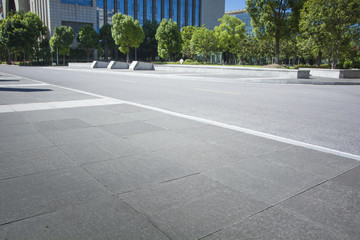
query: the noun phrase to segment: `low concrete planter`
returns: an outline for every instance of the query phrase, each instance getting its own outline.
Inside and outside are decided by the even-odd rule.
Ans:
[[[112,61],[108,64],[107,68],[110,69],[129,69],[129,64],[124,62]]]
[[[156,65],[156,70],[161,70],[175,72],[204,72],[208,73],[215,72],[213,73],[226,72],[233,71],[236,75],[249,77],[273,77],[293,79],[309,79],[310,70],[300,70],[280,69],[262,68],[240,67],[218,66],[209,66],[203,65],[199,66],[189,65]]]
[[[129,69],[132,70],[155,70],[154,64],[150,63],[137,61],[133,61],[130,66]]]
[[[91,68],[92,64],[92,62],[83,63],[73,62],[69,62],[68,65],[69,67],[82,68]]]
[[[345,78],[360,78],[360,70],[340,69],[321,69],[305,68],[301,68],[301,70],[308,70],[310,71],[310,75],[315,77],[334,78],[340,79]]]
[[[91,64],[91,68],[107,68],[107,67],[109,63],[110,62],[97,61],[93,61],[92,66]]]

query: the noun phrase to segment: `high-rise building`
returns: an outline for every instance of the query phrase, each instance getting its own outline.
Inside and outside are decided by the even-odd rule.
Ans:
[[[249,14],[246,11],[246,9],[241,9],[243,10],[237,10],[225,12],[225,14],[229,15],[230,16],[234,16],[241,20],[245,23],[245,28],[248,34],[252,34],[251,18]]]
[[[218,19],[223,16],[225,7],[225,0],[2,0],[4,15],[10,10],[19,11],[19,10],[36,12],[48,27],[50,35],[52,35],[55,27],[61,25],[67,25],[72,27],[77,34],[79,29],[86,24],[91,25],[94,29],[98,30],[106,23],[112,23],[112,16],[118,12],[129,15],[139,20],[140,24],[146,20],[157,20],[159,23],[163,18],[170,19],[178,23],[179,27],[190,25],[200,26],[204,24],[211,30],[218,24]]]

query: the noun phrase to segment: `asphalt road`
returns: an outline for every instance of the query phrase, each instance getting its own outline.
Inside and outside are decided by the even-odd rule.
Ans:
[[[129,72],[119,71],[111,73],[105,70],[77,70],[66,68],[21,67],[0,65],[0,71],[48,83],[76,89],[159,108],[246,128],[328,148],[353,154],[360,155],[360,86],[303,85],[291,84],[242,83],[236,75],[218,74],[214,74],[154,72]]]

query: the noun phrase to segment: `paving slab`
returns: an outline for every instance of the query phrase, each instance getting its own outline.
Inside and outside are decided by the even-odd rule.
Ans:
[[[344,239],[344,238],[320,227],[310,222],[294,216],[278,208],[273,208],[250,217],[230,227],[227,227],[202,239],[207,240],[218,240],[222,239],[226,240],[247,239],[257,239],[266,240],[271,239],[286,240],[290,239],[295,240],[328,239],[326,240]]]
[[[89,127],[87,128],[72,129],[62,130],[56,130],[43,132],[44,135],[52,142],[57,145],[62,145],[66,144],[73,143],[85,142],[102,138],[110,137],[111,135],[106,132],[101,130],[101,129],[93,127]]]
[[[61,130],[65,130],[81,128],[86,128],[91,127],[91,125],[87,123],[76,118],[66,118],[68,119],[52,120],[47,121],[35,122],[33,125],[37,130],[41,132],[48,131]]]
[[[125,104],[116,104],[118,105],[113,105],[103,106],[103,108],[111,110],[116,112],[123,113],[130,113],[141,112],[148,111],[143,108],[131,105]]]
[[[203,143],[199,144],[195,144],[184,147],[168,149],[157,151],[154,153],[165,159],[175,162],[180,165],[188,169],[191,169],[196,172],[204,172],[219,168],[224,166],[229,165],[236,163],[240,163],[246,161],[251,161],[253,157],[243,154],[233,150],[230,150],[214,144],[206,144]]]
[[[5,125],[9,125],[24,124],[28,123],[24,118],[23,116],[16,112],[11,112],[7,113],[1,113],[0,116],[0,124],[1,126]]]
[[[347,171],[359,165],[360,165],[360,162],[350,159],[333,155],[333,154],[326,153],[300,147],[296,146],[258,156],[263,159],[269,160],[276,163],[282,164],[300,171],[310,172],[318,175],[323,176],[329,179]]]
[[[92,163],[122,157],[127,157],[131,156],[144,154],[146,151],[140,147],[133,145],[122,139],[115,137],[111,136],[106,138],[99,139],[95,139],[91,141],[82,142],[78,143],[71,143],[59,146],[59,148],[75,161],[80,164]]]
[[[38,133],[38,131],[32,124],[28,124],[28,123],[26,124],[20,124],[4,125],[0,125],[0,137],[7,137],[19,135],[25,135],[34,134]]]
[[[160,158],[153,154],[147,153],[148,154],[129,157],[119,158],[111,160],[84,165],[83,167],[113,192],[118,194],[148,187],[155,184],[180,178],[194,173],[190,170],[185,169],[180,166],[165,159]]]
[[[56,147],[45,147],[29,150],[0,154],[0,180],[3,179],[16,177],[28,175],[43,172],[59,169],[66,168],[71,168],[76,167],[74,163],[64,152],[60,150]]]
[[[54,120],[68,119],[73,117],[61,110],[55,109],[50,109],[52,110],[41,111],[43,110],[34,111],[30,111],[20,112],[21,116],[29,122],[33,123],[38,122]]]
[[[165,118],[154,119],[145,121],[147,123],[164,128],[169,130],[182,129],[194,127],[205,126],[206,124],[201,123],[194,121],[181,118],[173,116],[169,116]]]
[[[265,203],[254,200],[239,192],[229,189],[222,185],[203,176],[197,175],[187,177],[158,185],[160,186],[120,195],[125,202],[147,216],[152,221],[164,232],[172,239],[198,239],[221,229],[225,226],[235,221],[239,221],[268,207]]]
[[[96,107],[93,109],[88,108],[90,107],[82,107],[84,108],[67,109],[63,110],[66,112],[74,115],[79,119],[92,125],[93,126],[98,126],[114,124],[125,122],[129,122],[134,121],[133,119],[127,116],[117,112],[100,107]]]
[[[45,136],[39,133],[35,133],[37,134],[18,135],[14,136],[0,137],[0,153],[15,152],[45,147],[53,146],[54,144],[48,140]]]
[[[184,147],[199,143],[199,141],[194,140],[169,131],[156,131],[158,132],[153,132],[134,135],[124,137],[125,139],[150,151],[155,151],[174,148],[180,147]]]
[[[73,206],[57,211],[10,224],[2,226],[0,226],[0,239],[37,239],[41,240],[50,239],[135,239],[148,239],[165,240],[169,238],[161,232],[134,210],[124,203],[117,196],[110,196],[90,201],[87,203]]]
[[[134,121],[130,122],[127,122],[115,124],[101,126],[100,128],[105,131],[116,136],[127,136],[139,134],[143,133],[160,131],[164,131],[164,128],[163,128],[150,124],[140,121]]]
[[[92,199],[106,195],[110,195],[110,192],[84,170],[77,167],[76,168],[57,170],[20,177],[2,180],[0,182],[1,193],[0,198],[1,205],[0,206],[0,225],[8,223],[61,209],[73,205],[86,202]]]

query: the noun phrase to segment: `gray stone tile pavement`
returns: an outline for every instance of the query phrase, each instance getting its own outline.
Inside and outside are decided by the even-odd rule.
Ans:
[[[350,159],[253,136],[247,134],[184,119],[126,104],[110,105],[0,113],[0,239],[221,239],[358,239],[360,220],[360,162]],[[83,99],[85,94],[55,90],[36,93],[36,101],[51,101],[57,97],[68,100]],[[34,92],[0,92],[0,98],[15,102],[34,99]],[[32,83],[19,78],[19,83]]]

